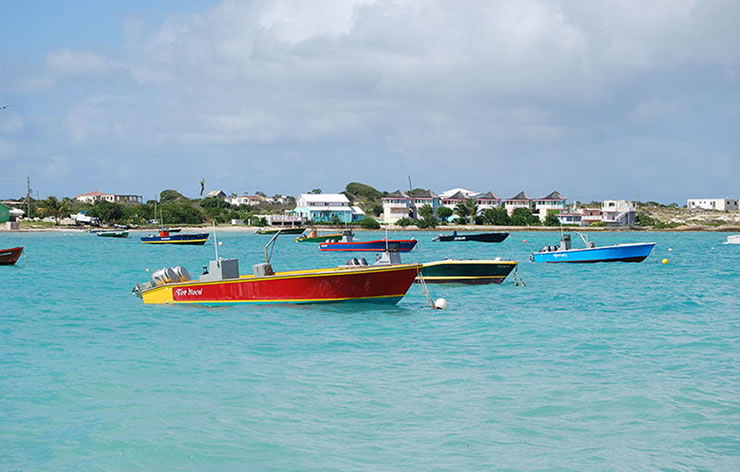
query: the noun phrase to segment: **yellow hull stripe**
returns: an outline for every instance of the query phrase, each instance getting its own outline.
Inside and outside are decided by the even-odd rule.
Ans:
[[[149,304],[231,304],[248,303],[257,304],[280,303],[303,303],[326,302],[357,300],[356,301],[364,300],[390,298],[397,298],[402,297],[406,294],[396,294],[394,295],[387,295],[363,297],[326,298],[308,299],[273,299],[235,300],[198,300],[176,301],[171,298],[161,301],[149,301],[144,297],[144,303]]]

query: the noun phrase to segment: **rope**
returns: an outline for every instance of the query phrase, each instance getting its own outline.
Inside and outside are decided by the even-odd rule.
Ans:
[[[422,291],[426,297],[429,304],[432,308],[436,308],[434,300],[430,292],[421,272],[418,272],[417,278],[418,278]]]
[[[518,269],[518,265],[516,265],[513,273],[514,285],[517,286],[525,286],[526,288],[526,284],[523,279]]]

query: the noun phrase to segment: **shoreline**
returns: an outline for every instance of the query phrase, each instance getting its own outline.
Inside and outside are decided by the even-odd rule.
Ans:
[[[374,230],[357,227],[348,228],[354,232],[376,231],[403,232],[447,233],[455,231],[496,232],[558,232],[562,230],[568,232],[721,232],[733,233],[740,232],[740,226],[731,225],[711,226],[688,225],[671,228],[655,229],[650,227],[642,228],[599,227],[553,226],[495,226],[473,225],[447,225],[434,228],[421,229],[414,227],[404,227],[392,225]],[[94,228],[86,227],[64,226],[56,227],[32,228],[22,228],[15,230],[9,230],[4,227],[0,227],[0,233],[4,234],[25,233],[44,233],[73,232],[86,233]],[[253,226],[237,226],[227,225],[213,226],[201,225],[199,226],[180,226],[184,230],[209,230],[216,229],[221,232],[240,232],[253,233],[263,227]],[[320,232],[334,232],[346,230],[347,228],[341,227],[322,226],[316,229]],[[138,227],[129,229],[130,232],[156,232],[159,228],[151,227]],[[94,229],[107,230],[115,230],[115,228],[101,228]]]

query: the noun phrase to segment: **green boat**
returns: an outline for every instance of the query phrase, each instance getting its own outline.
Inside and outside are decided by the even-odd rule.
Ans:
[[[309,242],[309,243],[333,241],[340,241],[345,233],[333,233],[318,235],[314,230],[307,235],[302,237],[296,238],[296,242]]]
[[[516,267],[518,263],[497,258],[489,260],[458,260],[448,259],[423,264],[420,273],[426,283],[495,284],[501,284],[505,279]]]
[[[97,237],[119,238],[128,238],[129,236],[129,232],[127,231],[101,231],[96,233]]]
[[[273,235],[279,232],[282,234],[301,234],[307,229],[304,227],[289,227],[279,228],[281,227],[275,228],[271,227],[269,228],[261,228],[256,231],[256,234],[265,235]]]

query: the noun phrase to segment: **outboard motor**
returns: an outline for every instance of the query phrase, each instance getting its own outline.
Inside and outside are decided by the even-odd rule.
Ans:
[[[151,280],[154,286],[162,285],[179,281],[179,277],[175,271],[171,268],[162,268],[152,273]]]

